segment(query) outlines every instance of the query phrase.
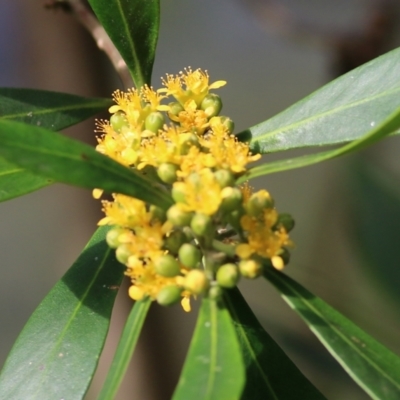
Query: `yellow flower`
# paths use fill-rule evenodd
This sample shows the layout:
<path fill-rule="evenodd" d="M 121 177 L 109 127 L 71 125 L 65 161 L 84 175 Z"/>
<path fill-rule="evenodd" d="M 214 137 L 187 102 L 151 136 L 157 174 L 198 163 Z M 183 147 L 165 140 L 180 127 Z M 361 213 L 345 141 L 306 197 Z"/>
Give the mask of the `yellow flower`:
<path fill-rule="evenodd" d="M 161 89 L 167 93 L 167 95 L 171 95 L 184 106 L 187 101 L 193 100 L 198 108 L 203 100 L 208 93 L 210 89 L 216 89 L 225 85 L 227 81 L 217 81 L 209 85 L 209 76 L 207 72 L 200 69 L 193 70 L 189 67 L 182 72 L 177 76 L 167 74 L 166 79 L 162 79 L 164 85 L 167 89 Z"/>

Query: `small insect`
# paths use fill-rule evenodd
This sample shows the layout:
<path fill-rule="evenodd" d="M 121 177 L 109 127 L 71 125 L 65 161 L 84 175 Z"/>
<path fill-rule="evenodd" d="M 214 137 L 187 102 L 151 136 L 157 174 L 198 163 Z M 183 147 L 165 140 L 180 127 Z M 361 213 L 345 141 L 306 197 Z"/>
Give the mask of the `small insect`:
<path fill-rule="evenodd" d="M 68 0 L 48 0 L 43 5 L 45 9 L 52 10 L 61 10 L 65 12 L 69 12 L 71 11 L 71 7 Z"/>

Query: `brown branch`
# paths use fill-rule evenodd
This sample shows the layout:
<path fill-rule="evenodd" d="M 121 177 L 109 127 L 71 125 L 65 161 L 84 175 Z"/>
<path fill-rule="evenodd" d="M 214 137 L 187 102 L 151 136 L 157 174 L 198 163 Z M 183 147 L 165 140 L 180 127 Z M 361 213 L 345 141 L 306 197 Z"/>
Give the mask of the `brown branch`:
<path fill-rule="evenodd" d="M 99 49 L 105 52 L 118 74 L 125 88 L 130 88 L 133 84 L 133 82 L 126 64 L 119 52 L 104 29 L 99 22 L 83 2 L 82 0 L 68 0 L 72 12 L 80 23 L 87 29 L 94 39 Z"/>

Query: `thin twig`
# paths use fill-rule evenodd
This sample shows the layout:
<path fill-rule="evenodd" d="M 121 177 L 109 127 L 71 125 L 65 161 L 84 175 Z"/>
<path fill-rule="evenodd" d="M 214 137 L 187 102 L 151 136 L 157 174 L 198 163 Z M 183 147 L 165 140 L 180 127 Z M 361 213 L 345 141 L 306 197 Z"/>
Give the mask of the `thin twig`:
<path fill-rule="evenodd" d="M 82 0 L 69 0 L 72 12 L 81 24 L 87 29 L 94 39 L 99 49 L 103 50 L 111 61 L 121 80 L 125 88 L 130 88 L 133 84 L 128 68 L 124 60 L 106 32 L 99 22 L 86 6 Z"/>

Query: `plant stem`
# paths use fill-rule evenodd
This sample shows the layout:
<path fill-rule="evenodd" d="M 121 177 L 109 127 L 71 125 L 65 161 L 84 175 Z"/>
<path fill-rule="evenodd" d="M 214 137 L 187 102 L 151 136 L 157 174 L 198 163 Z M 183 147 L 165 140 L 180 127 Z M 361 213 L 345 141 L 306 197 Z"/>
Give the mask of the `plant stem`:
<path fill-rule="evenodd" d="M 125 88 L 132 87 L 133 83 L 129 71 L 125 62 L 103 27 L 81 0 L 69 0 L 69 4 L 73 13 L 77 19 L 89 32 L 94 39 L 99 49 L 103 50 L 110 60 L 118 74 Z"/>

